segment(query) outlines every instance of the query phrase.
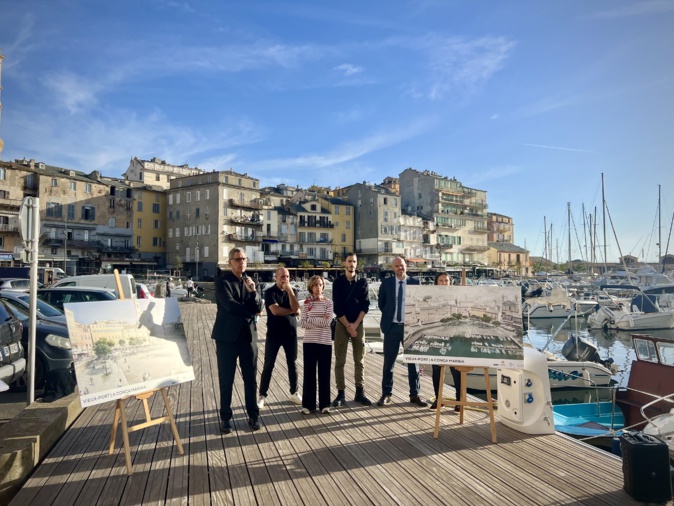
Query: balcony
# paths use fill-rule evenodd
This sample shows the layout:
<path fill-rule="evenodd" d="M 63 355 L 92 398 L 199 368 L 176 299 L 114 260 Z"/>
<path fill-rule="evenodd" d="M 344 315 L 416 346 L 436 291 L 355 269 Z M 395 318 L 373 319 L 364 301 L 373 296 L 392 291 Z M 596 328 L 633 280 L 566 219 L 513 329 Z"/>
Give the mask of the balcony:
<path fill-rule="evenodd" d="M 237 207 L 251 209 L 257 209 L 259 210 L 263 208 L 262 203 L 257 199 L 247 201 L 243 200 L 235 199 L 232 198 L 228 200 L 231 207 Z"/>
<path fill-rule="evenodd" d="M 489 246 L 488 245 L 484 245 L 466 244 L 467 245 L 463 245 L 462 250 L 464 251 L 483 252 L 488 250 Z"/>
<path fill-rule="evenodd" d="M 243 224 L 255 226 L 262 226 L 263 222 L 262 218 L 258 215 L 253 216 L 232 216 L 228 217 L 231 222 L 239 224 Z"/>
<path fill-rule="evenodd" d="M 226 238 L 230 241 L 239 242 L 245 242 L 262 243 L 262 236 L 257 236 L 253 234 L 249 235 L 239 234 L 228 234 Z"/>
<path fill-rule="evenodd" d="M 438 249 L 441 250 L 448 250 L 453 248 L 453 246 L 452 244 L 442 243 L 438 243 L 434 246 Z"/>
<path fill-rule="evenodd" d="M 334 226 L 332 222 L 318 222 L 311 224 L 310 225 L 307 221 L 300 220 L 298 225 L 299 227 L 310 228 L 334 228 Z"/>
<path fill-rule="evenodd" d="M 21 205 L 22 201 L 21 199 L 0 198 L 0 208 L 18 211 Z"/>
<path fill-rule="evenodd" d="M 473 232 L 477 233 L 486 234 L 489 232 L 488 228 L 484 226 L 476 226 L 473 228 Z"/>
<path fill-rule="evenodd" d="M 18 233 L 19 231 L 18 226 L 15 224 L 0 224 L 0 232 L 11 232 Z"/>

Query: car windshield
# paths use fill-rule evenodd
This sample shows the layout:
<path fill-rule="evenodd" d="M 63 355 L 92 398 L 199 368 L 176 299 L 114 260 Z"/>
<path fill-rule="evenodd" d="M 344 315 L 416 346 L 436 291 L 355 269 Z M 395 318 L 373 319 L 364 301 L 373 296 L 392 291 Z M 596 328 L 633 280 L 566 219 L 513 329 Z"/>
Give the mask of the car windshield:
<path fill-rule="evenodd" d="M 50 317 L 54 317 L 61 316 L 64 314 L 56 308 L 49 304 L 43 301 L 38 299 L 37 302 L 37 309 L 43 316 Z M 24 297 L 20 297 L 20 301 L 21 300 L 29 305 L 29 295 Z"/>

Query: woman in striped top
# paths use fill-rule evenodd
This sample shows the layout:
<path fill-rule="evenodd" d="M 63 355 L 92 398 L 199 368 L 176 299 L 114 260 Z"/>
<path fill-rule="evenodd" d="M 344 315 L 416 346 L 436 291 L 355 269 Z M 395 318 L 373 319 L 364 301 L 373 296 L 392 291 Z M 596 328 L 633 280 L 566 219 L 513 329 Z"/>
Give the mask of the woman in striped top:
<path fill-rule="evenodd" d="M 333 302 L 322 295 L 325 285 L 322 277 L 315 275 L 310 278 L 307 285 L 307 289 L 311 295 L 305 300 L 302 308 L 300 324 L 305 331 L 303 343 L 304 369 L 302 401 L 302 413 L 308 415 L 316 410 L 316 396 L 317 384 L 316 379 L 318 373 L 318 386 L 319 408 L 322 414 L 330 414 L 330 378 L 332 355 L 331 323 L 333 316 Z"/>

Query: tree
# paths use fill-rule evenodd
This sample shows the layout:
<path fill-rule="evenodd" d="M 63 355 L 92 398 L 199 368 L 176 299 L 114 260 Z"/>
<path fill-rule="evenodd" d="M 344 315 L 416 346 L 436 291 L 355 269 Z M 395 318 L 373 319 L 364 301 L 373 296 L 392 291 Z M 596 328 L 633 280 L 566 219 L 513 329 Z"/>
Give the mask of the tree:
<path fill-rule="evenodd" d="M 95 343 L 94 348 L 94 353 L 98 359 L 105 360 L 111 355 L 114 344 L 113 342 L 106 339 L 100 339 Z"/>
<path fill-rule="evenodd" d="M 180 257 L 181 256 L 176 255 L 174 259 L 173 266 L 175 271 L 182 271 L 184 265 Z"/>

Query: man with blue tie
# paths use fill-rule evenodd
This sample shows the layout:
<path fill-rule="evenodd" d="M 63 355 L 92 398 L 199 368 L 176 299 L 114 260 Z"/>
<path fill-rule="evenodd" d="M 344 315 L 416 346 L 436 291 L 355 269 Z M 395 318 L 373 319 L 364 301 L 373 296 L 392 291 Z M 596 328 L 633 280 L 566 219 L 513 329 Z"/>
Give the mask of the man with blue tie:
<path fill-rule="evenodd" d="M 382 384 L 382 395 L 376 405 L 380 406 L 390 404 L 393 387 L 393 371 L 400 346 L 404 336 L 404 315 L 405 293 L 407 285 L 419 285 L 419 280 L 406 276 L 406 261 L 401 257 L 395 257 L 392 263 L 395 276 L 387 278 L 381 283 L 378 295 L 378 306 L 382 313 L 380 324 L 381 330 L 384 334 L 384 360 Z M 410 402 L 421 407 L 428 407 L 427 402 L 423 401 L 419 395 L 420 388 L 418 364 L 408 363 L 408 373 L 410 393 Z"/>

